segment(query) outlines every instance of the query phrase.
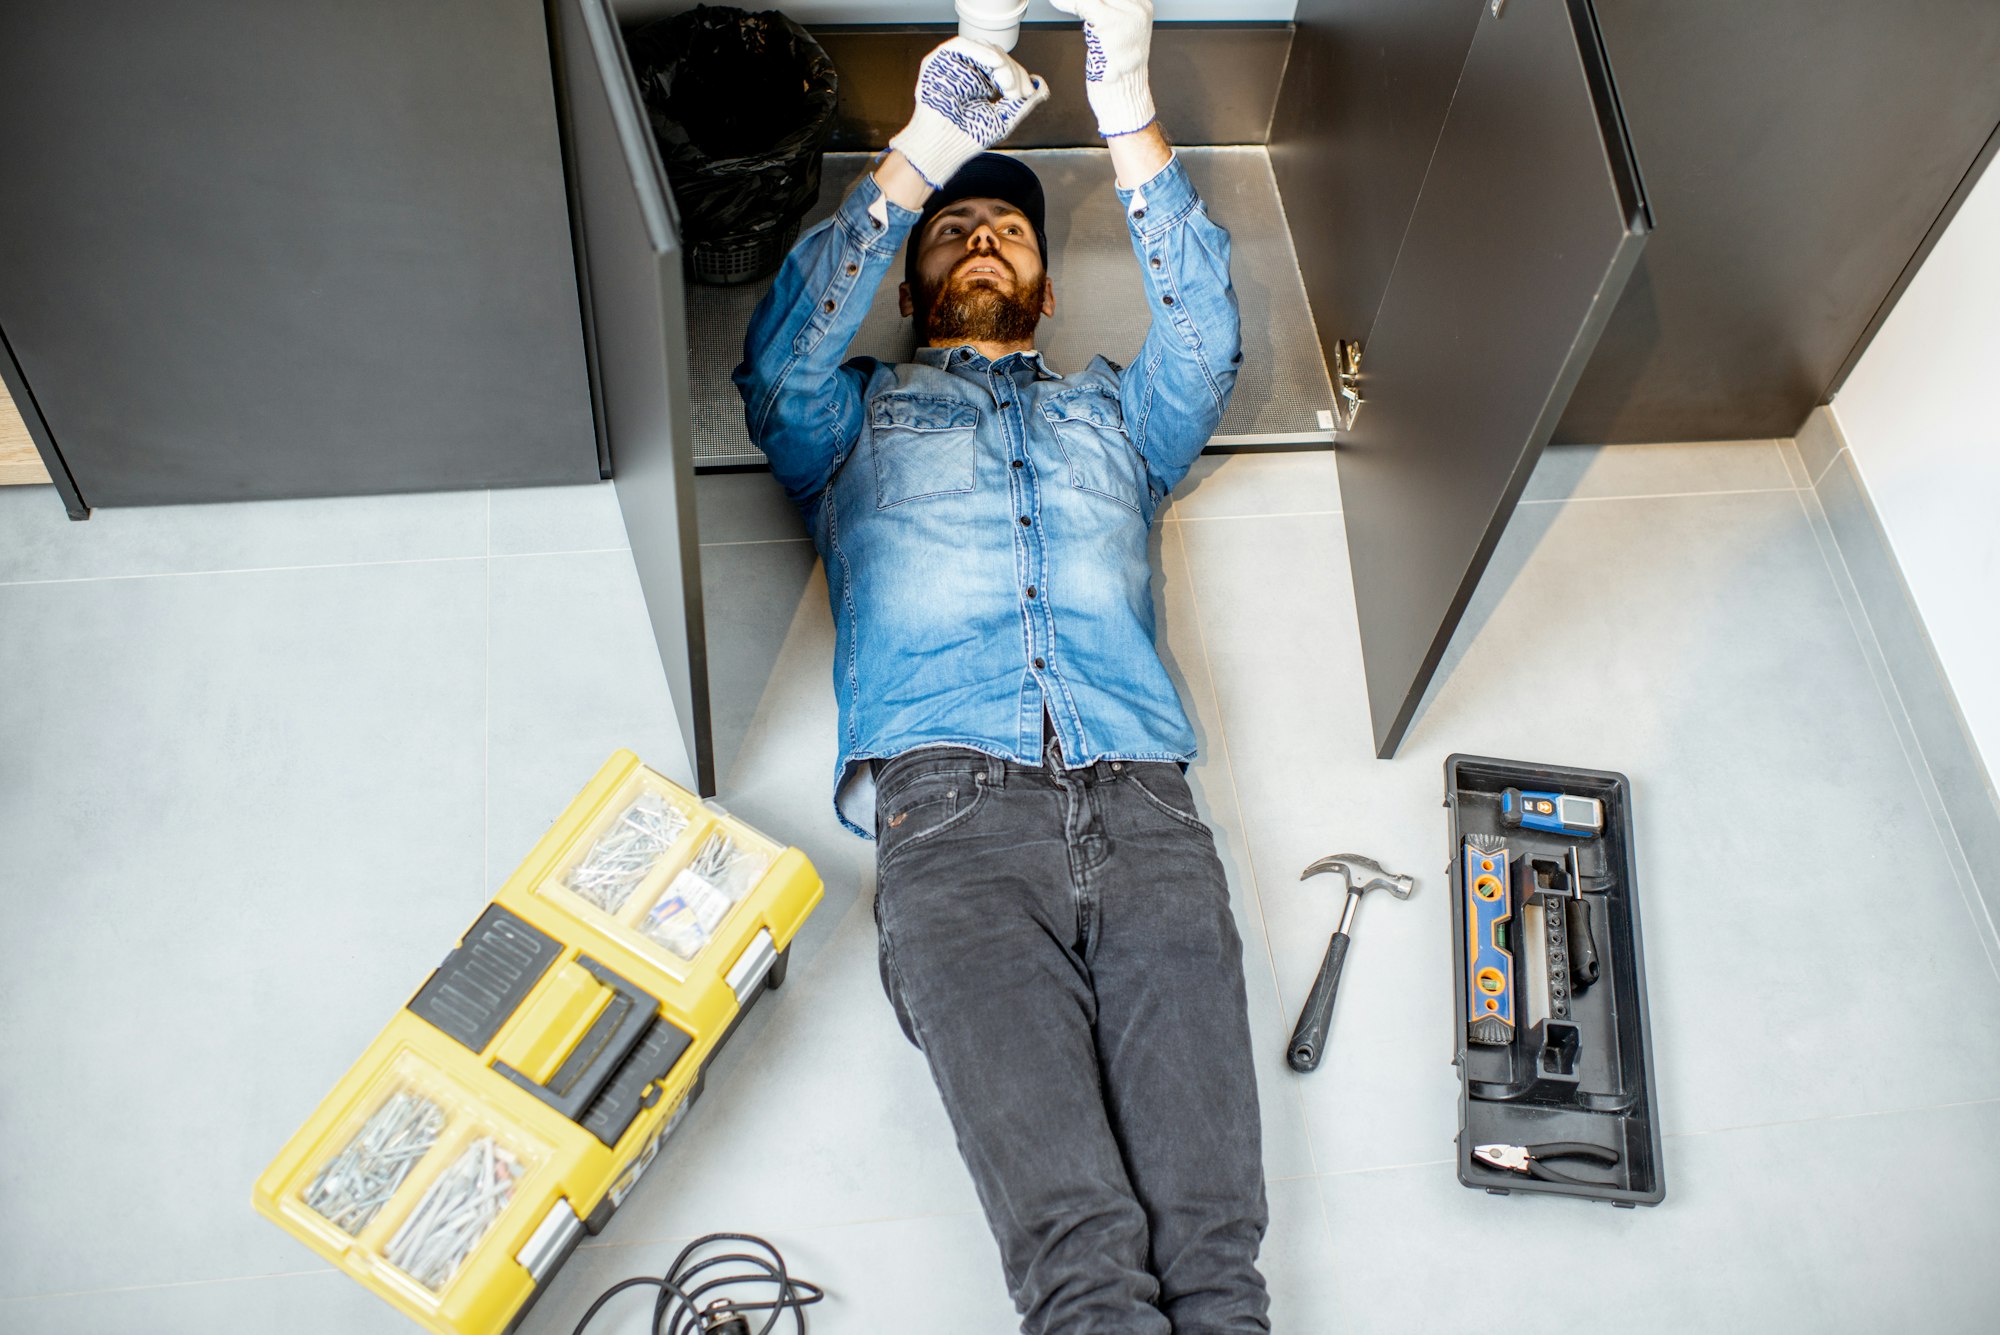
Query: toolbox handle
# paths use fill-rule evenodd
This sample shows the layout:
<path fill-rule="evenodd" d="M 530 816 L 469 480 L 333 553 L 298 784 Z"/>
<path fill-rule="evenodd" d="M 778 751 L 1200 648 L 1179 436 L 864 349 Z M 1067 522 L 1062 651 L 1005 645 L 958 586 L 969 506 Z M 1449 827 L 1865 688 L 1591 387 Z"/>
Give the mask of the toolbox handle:
<path fill-rule="evenodd" d="M 659 1012 L 658 1000 L 593 959 L 579 954 L 575 962 L 602 982 L 615 995 L 547 1083 L 538 1082 L 496 1057 L 492 1069 L 571 1119 L 581 1123 L 584 1113 L 644 1036 Z"/>

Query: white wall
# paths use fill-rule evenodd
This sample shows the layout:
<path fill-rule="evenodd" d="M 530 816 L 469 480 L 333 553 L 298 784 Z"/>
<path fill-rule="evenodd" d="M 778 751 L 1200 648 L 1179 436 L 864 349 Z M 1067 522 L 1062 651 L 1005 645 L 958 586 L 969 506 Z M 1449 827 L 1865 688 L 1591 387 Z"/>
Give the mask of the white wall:
<path fill-rule="evenodd" d="M 769 0 L 738 0 L 738 7 L 753 10 L 775 7 L 803 24 L 948 22 L 954 19 L 952 0 L 780 0 L 774 7 Z M 1155 0 L 1155 16 L 1157 21 L 1289 21 L 1295 17 L 1297 0 Z M 697 0 L 614 0 L 614 8 L 623 18 L 631 19 L 678 12 L 694 7 Z M 1025 21 L 1071 21 L 1044 0 L 1033 0 Z"/>
<path fill-rule="evenodd" d="M 1832 404 L 1836 417 L 1990 774 L 2000 779 L 2000 394 L 2000 207 L 2000 162 L 1986 170 Z"/>

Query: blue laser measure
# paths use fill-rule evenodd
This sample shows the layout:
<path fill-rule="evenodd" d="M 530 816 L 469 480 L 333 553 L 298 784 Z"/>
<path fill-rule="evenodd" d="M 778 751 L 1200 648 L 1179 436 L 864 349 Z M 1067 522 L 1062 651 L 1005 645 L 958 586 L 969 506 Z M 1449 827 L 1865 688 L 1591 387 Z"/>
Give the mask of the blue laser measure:
<path fill-rule="evenodd" d="M 1556 792 L 1526 791 L 1509 787 L 1500 794 L 1500 812 L 1502 824 L 1509 828 L 1522 828 L 1549 833 L 1585 837 L 1597 837 L 1603 830 L 1603 804 L 1601 800 Z"/>

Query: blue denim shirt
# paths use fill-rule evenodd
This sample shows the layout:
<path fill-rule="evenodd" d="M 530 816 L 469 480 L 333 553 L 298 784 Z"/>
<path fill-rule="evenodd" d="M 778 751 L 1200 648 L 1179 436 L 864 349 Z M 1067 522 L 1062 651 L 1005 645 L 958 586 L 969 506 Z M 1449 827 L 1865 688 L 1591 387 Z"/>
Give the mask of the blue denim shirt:
<path fill-rule="evenodd" d="M 872 762 L 925 746 L 952 745 L 1030 764 L 1040 761 L 1045 709 L 1071 766 L 1107 759 L 1190 761 L 1195 736 L 1156 648 L 1147 535 L 1157 508 L 1186 473 L 1221 419 L 1241 360 L 1238 307 L 1229 277 L 1230 238 L 1206 213 L 1178 159 L 1136 190 L 1119 190 L 1153 319 L 1137 362 L 1124 369 L 1100 356 L 1081 372 L 1059 375 L 1034 351 L 989 361 L 970 347 L 919 349 L 912 364 L 842 358 L 918 215 L 889 201 L 866 175 L 831 218 L 801 237 L 753 317 L 735 380 L 744 399 L 749 432 L 803 516 L 824 562 L 836 631 L 834 674 L 840 721 L 835 807 L 848 828 L 872 838 Z"/>

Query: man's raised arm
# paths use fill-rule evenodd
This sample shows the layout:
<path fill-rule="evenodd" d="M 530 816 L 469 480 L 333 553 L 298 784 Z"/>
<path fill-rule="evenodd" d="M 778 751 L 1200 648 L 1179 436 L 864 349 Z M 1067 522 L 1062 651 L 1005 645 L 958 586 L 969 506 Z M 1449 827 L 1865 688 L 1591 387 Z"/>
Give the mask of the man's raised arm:
<path fill-rule="evenodd" d="M 1055 7 L 1083 19 L 1087 50 L 1086 92 L 1109 150 L 1151 311 L 1151 325 L 1139 356 L 1119 382 L 1126 429 L 1145 460 L 1156 501 L 1180 482 L 1219 424 L 1233 389 L 1242 355 L 1238 306 L 1229 275 L 1229 233 L 1211 220 L 1157 122 L 1149 78 L 1152 0 L 1051 0 Z"/>
<path fill-rule="evenodd" d="M 823 489 L 858 437 L 862 419 L 862 376 L 841 364 L 882 278 L 929 195 L 969 160 L 998 141 L 1047 96 L 1047 86 L 994 47 L 956 37 L 931 52 L 920 66 L 914 115 L 875 170 L 854 187 L 834 215 L 799 239 L 753 316 L 745 339 L 745 359 L 733 376 L 745 404 L 748 431 L 795 505 L 804 506 Z"/>

